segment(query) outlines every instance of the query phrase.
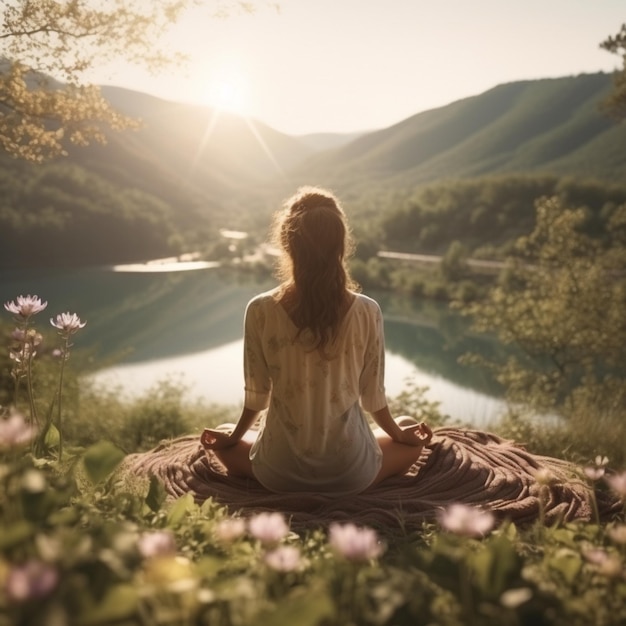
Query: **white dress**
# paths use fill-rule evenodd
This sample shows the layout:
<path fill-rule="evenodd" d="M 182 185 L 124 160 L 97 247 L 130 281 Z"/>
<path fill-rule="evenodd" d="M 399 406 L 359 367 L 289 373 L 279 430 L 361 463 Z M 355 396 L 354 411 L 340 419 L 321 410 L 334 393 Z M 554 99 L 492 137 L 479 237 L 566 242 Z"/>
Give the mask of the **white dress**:
<path fill-rule="evenodd" d="M 306 330 L 297 338 L 297 328 L 275 296 L 273 290 L 254 297 L 246 308 L 244 332 L 245 407 L 254 410 L 268 409 L 250 454 L 254 476 L 268 489 L 278 492 L 322 492 L 338 496 L 359 493 L 370 485 L 378 473 L 382 462 L 382 453 L 363 411 L 375 412 L 387 405 L 384 384 L 384 340 L 382 316 L 378 303 L 365 295 L 356 294 L 326 358 L 311 344 L 312 337 Z"/>

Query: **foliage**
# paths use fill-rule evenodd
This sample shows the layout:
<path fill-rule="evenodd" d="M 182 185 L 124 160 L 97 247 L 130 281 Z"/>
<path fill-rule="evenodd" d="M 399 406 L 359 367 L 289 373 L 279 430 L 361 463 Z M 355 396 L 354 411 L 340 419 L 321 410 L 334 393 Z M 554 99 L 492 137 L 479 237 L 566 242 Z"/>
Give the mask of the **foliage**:
<path fill-rule="evenodd" d="M 0 36 L 0 58 L 4 59 L 0 72 L 0 103 L 4 106 L 0 118 L 0 147 L 11 155 L 35 162 L 66 154 L 69 145 L 84 146 L 94 142 L 105 143 L 105 131 L 137 127 L 137 121 L 115 110 L 102 96 L 98 87 L 86 83 L 85 76 L 92 67 L 120 59 L 142 66 L 155 73 L 170 65 L 180 63 L 185 57 L 162 44 L 162 37 L 190 6 L 200 4 L 191 0 L 164 0 L 148 3 L 141 0 L 110 0 L 106 2 L 41 0 L 9 0 L 3 3 Z M 229 8 L 226 2 L 213 2 L 215 14 L 224 16 Z M 247 11 L 253 10 L 251 4 L 242 2 L 235 8 Z"/>
<path fill-rule="evenodd" d="M 153 42 L 169 21 L 176 18 L 182 7 L 179 1 L 140 6 L 137 2 L 114 2 L 98 5 L 81 2 L 62 3 L 51 0 L 44 0 L 35 3 L 23 0 L 4 3 L 0 36 L 2 57 L 6 60 L 0 78 L 0 96 L 4 111 L 0 118 L 0 141 L 3 149 L 12 155 L 37 162 L 66 153 L 65 144 L 86 145 L 92 141 L 104 142 L 103 125 L 118 130 L 132 124 L 130 119 L 117 113 L 103 100 L 97 87 L 78 84 L 80 76 L 98 61 L 122 57 L 134 62 L 146 62 L 158 69 L 166 60 L 165 56 Z M 55 84 L 47 73 L 68 82 L 65 86 Z"/>
<path fill-rule="evenodd" d="M 439 624 L 443 626 L 520 624 L 617 626 L 626 618 L 626 585 L 624 581 L 624 525 L 581 523 L 549 528 L 535 524 L 523 529 L 505 523 L 482 538 L 463 537 L 435 523 L 425 523 L 420 532 L 378 531 L 339 526 L 348 540 L 368 531 L 379 542 L 354 553 L 353 542 L 339 543 L 332 527 L 285 529 L 281 514 L 238 517 L 209 500 L 197 505 L 189 495 L 167 501 L 155 482 L 134 495 L 105 478 L 122 460 L 118 449 L 100 443 L 75 456 L 65 469 L 37 461 L 17 448 L 3 451 L 0 497 L 0 624 L 62 623 L 68 626 L 90 624 L 224 624 L 379 625 Z M 253 523 L 264 516 L 264 531 Z"/>
<path fill-rule="evenodd" d="M 567 205 L 585 207 L 590 215 L 583 226 L 590 234 L 608 219 L 614 205 L 626 202 L 626 189 L 622 186 L 611 186 L 591 180 L 575 180 L 545 175 L 505 176 L 479 178 L 467 181 L 460 180 L 437 183 L 419 188 L 403 203 L 383 213 L 380 222 L 383 246 L 393 250 L 439 254 L 445 253 L 451 241 L 457 241 L 475 256 L 497 258 L 507 254 L 516 238 L 530 233 L 535 225 L 535 200 L 544 196 L 557 196 Z"/>
<path fill-rule="evenodd" d="M 604 221 L 598 222 L 593 214 L 583 208 L 568 209 L 556 198 L 544 198 L 537 202 L 537 224 L 531 234 L 516 241 L 516 256 L 511 257 L 498 285 L 491 289 L 487 298 L 465 308 L 465 312 L 473 317 L 476 329 L 496 331 L 503 342 L 519 347 L 521 354 L 503 363 L 494 364 L 498 378 L 507 388 L 512 401 L 530 404 L 538 411 L 556 411 L 565 415 L 592 411 L 594 415 L 622 419 L 625 404 L 624 364 L 626 360 L 626 318 L 622 315 L 626 301 L 626 248 L 625 243 L 626 205 L 604 207 Z"/>
<path fill-rule="evenodd" d="M 78 166 L 66 162 L 41 165 L 34 169 L 15 164 L 0 172 L 0 188 L 3 198 L 0 208 L 0 227 L 6 238 L 0 251 L 0 265 L 6 267 L 76 266 L 88 264 L 117 263 L 167 256 L 177 252 L 172 243 L 176 236 L 183 237 L 182 219 L 176 225 L 172 208 L 150 193 L 116 184 Z"/>
<path fill-rule="evenodd" d="M 626 24 L 623 24 L 618 33 L 613 36 L 609 36 L 606 40 L 601 43 L 601 47 L 611 53 L 616 54 L 622 58 L 622 68 L 614 73 L 613 80 L 614 84 L 613 89 L 605 101 L 604 104 L 607 110 L 617 119 L 624 119 L 626 116 Z"/>

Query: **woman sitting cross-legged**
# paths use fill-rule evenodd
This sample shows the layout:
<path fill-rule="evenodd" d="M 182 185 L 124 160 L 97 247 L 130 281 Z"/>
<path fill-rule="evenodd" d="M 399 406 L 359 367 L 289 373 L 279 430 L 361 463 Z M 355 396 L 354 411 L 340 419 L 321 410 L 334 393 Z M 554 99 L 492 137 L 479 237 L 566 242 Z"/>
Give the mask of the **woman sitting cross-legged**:
<path fill-rule="evenodd" d="M 382 314 L 376 301 L 356 291 L 345 264 L 352 244 L 344 212 L 335 196 L 322 188 L 301 188 L 277 215 L 274 232 L 282 254 L 279 268 L 280 286 L 255 297 L 246 306 L 244 328 L 244 361 L 245 401 L 239 421 L 229 432 L 221 428 L 203 430 L 201 442 L 205 449 L 213 451 L 231 475 L 253 478 L 273 492 L 320 492 L 340 496 L 359 493 L 390 477 L 404 473 L 414 464 L 433 435 L 428 425 L 405 418 L 393 419 L 387 404 L 384 383 L 384 340 Z M 370 413 L 379 428 L 371 429 L 365 411 Z M 262 417 L 259 430 L 250 428 Z"/>

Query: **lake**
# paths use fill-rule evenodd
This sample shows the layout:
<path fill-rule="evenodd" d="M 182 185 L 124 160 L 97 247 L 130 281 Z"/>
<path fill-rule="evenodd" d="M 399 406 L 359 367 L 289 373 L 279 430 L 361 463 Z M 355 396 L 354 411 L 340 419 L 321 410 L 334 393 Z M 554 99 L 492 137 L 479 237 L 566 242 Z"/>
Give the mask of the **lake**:
<path fill-rule="evenodd" d="M 168 271 L 166 266 L 145 271 L 146 267 L 92 268 L 73 270 L 0 270 L 0 297 L 3 303 L 22 295 L 33 294 L 49 302 L 48 307 L 39 317 L 38 324 L 47 324 L 50 317 L 66 311 L 78 314 L 88 325 L 75 336 L 75 349 L 90 349 L 98 370 L 93 376 L 99 385 L 115 385 L 125 395 L 142 394 L 166 379 L 182 382 L 187 388 L 188 397 L 211 403 L 242 406 L 242 333 L 244 308 L 250 297 L 274 285 L 271 281 L 213 267 L 192 264 L 187 271 Z M 490 355 L 503 349 L 492 339 L 470 333 L 466 320 L 446 306 L 392 294 L 367 292 L 381 304 L 385 322 L 386 352 L 386 383 L 388 396 L 393 397 L 406 388 L 407 382 L 428 387 L 427 399 L 439 402 L 441 410 L 452 418 L 483 427 L 501 414 L 505 408 L 497 386 L 481 369 L 459 365 L 458 357 L 468 351 Z"/>

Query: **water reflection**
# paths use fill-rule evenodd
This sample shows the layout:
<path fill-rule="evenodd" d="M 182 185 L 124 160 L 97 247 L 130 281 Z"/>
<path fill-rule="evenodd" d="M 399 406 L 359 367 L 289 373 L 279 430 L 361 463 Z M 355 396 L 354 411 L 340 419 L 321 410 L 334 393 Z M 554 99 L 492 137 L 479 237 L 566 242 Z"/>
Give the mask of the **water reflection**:
<path fill-rule="evenodd" d="M 143 392 L 170 374 L 181 379 L 197 396 L 220 403 L 239 404 L 242 396 L 242 321 L 245 305 L 252 296 L 273 285 L 266 279 L 254 279 L 216 268 L 178 273 L 117 273 L 103 268 L 52 272 L 0 272 L 0 295 L 4 303 L 21 294 L 35 294 L 49 301 L 46 315 L 64 311 L 76 312 L 88 324 L 75 339 L 76 347 L 93 349 L 98 364 L 116 363 L 98 375 L 100 381 Z M 408 378 L 431 389 L 429 397 L 442 403 L 442 409 L 456 418 L 484 423 L 501 411 L 500 388 L 481 370 L 460 365 L 457 358 L 468 350 L 491 355 L 503 349 L 492 338 L 471 335 L 466 320 L 444 306 L 381 293 L 371 293 L 381 304 L 384 313 L 387 351 L 387 385 L 389 395 L 395 395 L 403 389 Z"/>

